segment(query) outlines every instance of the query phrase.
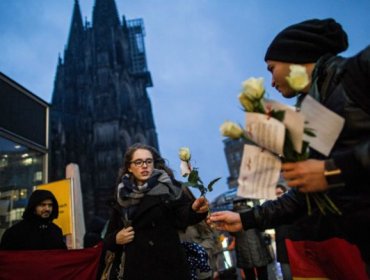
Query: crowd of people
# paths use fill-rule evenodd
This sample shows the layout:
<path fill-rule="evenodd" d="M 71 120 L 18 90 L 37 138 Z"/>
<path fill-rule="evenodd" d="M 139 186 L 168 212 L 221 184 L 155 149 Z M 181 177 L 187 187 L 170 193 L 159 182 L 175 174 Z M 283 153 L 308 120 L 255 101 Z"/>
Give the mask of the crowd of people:
<path fill-rule="evenodd" d="M 174 177 L 173 172 L 155 148 L 142 144 L 135 144 L 126 151 L 110 206 L 112 211 L 104 237 L 99 236 L 105 221 L 99 221 L 98 232 L 86 239 L 86 246 L 92 246 L 102 240 L 104 247 L 97 279 L 185 279 L 221 279 L 218 270 L 216 256 L 221 250 L 218 234 L 222 232 L 230 232 L 235 242 L 237 266 L 243 270 L 245 279 L 268 279 L 267 265 L 272 262 L 273 257 L 267 249 L 262 232 L 273 227 L 276 231 L 277 258 L 281 265 L 284 279 L 293 279 L 284 239 L 321 241 L 333 238 L 340 238 L 358 247 L 367 272 L 370 276 L 370 243 L 368 239 L 370 231 L 370 178 L 367 174 L 370 169 L 370 47 L 347 59 L 338 55 L 348 48 L 348 37 L 340 24 L 332 18 L 307 20 L 287 27 L 277 34 L 268 47 L 264 58 L 272 77 L 272 85 L 286 98 L 298 97 L 297 108 L 308 94 L 327 108 L 346 119 L 344 126 L 329 156 L 325 157 L 311 148 L 308 160 L 283 163 L 281 175 L 284 183 L 279 184 L 276 189 L 277 198 L 249 208 L 243 200 L 235 202 L 233 211 L 220 211 L 209 214 L 209 203 L 205 197 L 196 198 Z M 67 249 L 60 228 L 52 222 L 58 215 L 58 204 L 51 191 L 37 190 L 32 193 L 22 221 L 11 227 L 2 235 L 0 250 L 34 250 Z M 340 210 L 341 214 L 333 213 L 322 214 L 318 206 L 313 204 L 312 215 L 307 213 L 306 193 L 325 193 Z M 310 78 L 307 86 L 299 91 L 293 89 L 286 79 L 292 64 L 304 67 Z"/>

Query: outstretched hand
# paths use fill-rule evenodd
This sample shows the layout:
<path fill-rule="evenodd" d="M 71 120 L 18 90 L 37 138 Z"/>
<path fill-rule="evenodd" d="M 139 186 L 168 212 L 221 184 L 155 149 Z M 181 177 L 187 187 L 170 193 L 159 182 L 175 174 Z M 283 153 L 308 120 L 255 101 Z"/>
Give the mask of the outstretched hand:
<path fill-rule="evenodd" d="M 207 199 L 203 196 L 202 196 L 198 198 L 193 202 L 192 207 L 193 211 L 195 211 L 197 213 L 204 213 L 209 211 L 209 204 Z"/>
<path fill-rule="evenodd" d="M 213 226 L 218 230 L 222 230 L 230 232 L 237 232 L 243 230 L 240 215 L 241 214 L 229 211 L 222 211 L 218 212 L 215 212 L 210 215 L 207 220 L 207 223 L 212 226 Z"/>

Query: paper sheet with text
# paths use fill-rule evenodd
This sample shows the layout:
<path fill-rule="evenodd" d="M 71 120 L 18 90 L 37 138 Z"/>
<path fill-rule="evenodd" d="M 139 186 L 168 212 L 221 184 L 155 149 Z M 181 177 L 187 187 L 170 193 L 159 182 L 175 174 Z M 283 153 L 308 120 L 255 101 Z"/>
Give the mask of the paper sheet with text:
<path fill-rule="evenodd" d="M 279 179 L 281 167 L 281 161 L 277 156 L 260 147 L 246 144 L 243 150 L 243 155 L 239 174 L 237 195 L 245 198 L 266 199 L 276 199 L 275 189 Z"/>
<path fill-rule="evenodd" d="M 313 98 L 310 95 L 306 96 L 301 105 L 301 112 L 304 116 L 306 122 L 307 122 L 306 126 L 313 130 L 315 137 L 310 137 L 304 134 L 303 139 L 308 142 L 309 142 L 309 146 L 316 150 L 324 155 L 328 156 L 336 141 L 344 125 L 344 119 L 340 116 L 326 108 Z"/>
<path fill-rule="evenodd" d="M 262 147 L 263 147 L 276 154 L 281 155 L 283 154 L 283 150 L 285 135 L 285 127 L 283 123 L 265 114 L 256 113 L 248 112 L 246 115 L 246 131 L 247 135 L 253 142 Z"/>
<path fill-rule="evenodd" d="M 295 107 L 289 106 L 272 100 L 264 99 L 264 105 L 267 110 L 285 111 L 283 122 L 290 134 L 290 138 L 293 144 L 294 150 L 299 153 L 301 153 L 302 149 L 303 134 L 304 128 L 304 116 L 298 112 L 297 112 Z"/>

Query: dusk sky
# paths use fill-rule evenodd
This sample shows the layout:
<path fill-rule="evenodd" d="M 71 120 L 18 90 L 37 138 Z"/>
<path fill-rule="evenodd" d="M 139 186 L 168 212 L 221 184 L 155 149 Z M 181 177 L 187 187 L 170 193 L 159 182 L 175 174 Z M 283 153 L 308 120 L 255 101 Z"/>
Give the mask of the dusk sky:
<path fill-rule="evenodd" d="M 220 134 L 219 127 L 226 119 L 244 124 L 244 115 L 237 99 L 242 81 L 250 77 L 264 77 L 269 97 L 288 104 L 293 104 L 295 100 L 284 100 L 270 85 L 271 80 L 263 59 L 266 48 L 277 33 L 287 26 L 307 19 L 332 17 L 338 21 L 348 33 L 350 46 L 343 56 L 353 55 L 370 44 L 370 0 L 310 0 L 304 1 L 290 0 L 116 0 L 119 15 L 130 19 L 143 18 L 146 32 L 145 40 L 148 66 L 152 76 L 154 86 L 148 90 L 151 101 L 162 156 L 168 160 L 177 177 L 180 178 L 178 151 L 180 147 L 187 146 L 192 150 L 193 165 L 199 168 L 200 176 L 206 183 L 216 177 L 222 176 L 222 180 L 215 185 L 215 190 L 206 196 L 211 200 L 221 193 L 227 190 L 226 180 L 229 174 L 224 153 L 223 138 Z M 69 32 L 74 0 L 0 0 L 0 71 L 49 103 L 52 93 L 58 55 L 63 56 Z M 83 19 L 91 22 L 94 0 L 79 0 Z"/>

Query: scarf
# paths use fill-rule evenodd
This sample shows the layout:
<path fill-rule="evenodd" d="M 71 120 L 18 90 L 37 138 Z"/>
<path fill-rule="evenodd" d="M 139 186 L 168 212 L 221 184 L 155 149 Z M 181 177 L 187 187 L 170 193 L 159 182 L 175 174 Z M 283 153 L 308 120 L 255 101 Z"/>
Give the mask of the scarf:
<path fill-rule="evenodd" d="M 172 180 L 167 173 L 163 170 L 154 169 L 153 173 L 146 183 L 140 186 L 135 185 L 131 179 L 131 174 L 125 174 L 122 179 L 117 188 L 117 201 L 120 206 L 126 208 L 137 205 L 145 195 L 157 196 L 160 195 L 168 195 L 170 200 L 176 200 L 180 198 L 181 194 L 181 187 L 175 186 Z"/>

